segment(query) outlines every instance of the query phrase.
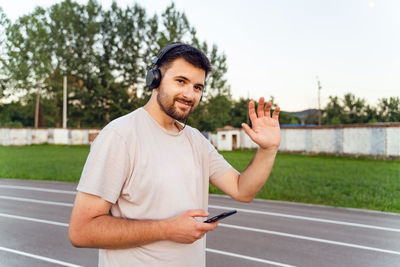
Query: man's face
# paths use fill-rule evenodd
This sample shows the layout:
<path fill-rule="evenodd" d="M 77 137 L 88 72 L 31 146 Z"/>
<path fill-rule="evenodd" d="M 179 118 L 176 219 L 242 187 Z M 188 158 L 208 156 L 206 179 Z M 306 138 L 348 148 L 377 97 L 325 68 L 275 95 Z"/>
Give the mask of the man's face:
<path fill-rule="evenodd" d="M 162 75 L 162 80 L 158 89 L 157 101 L 163 111 L 171 117 L 177 120 L 185 120 L 194 110 L 198 104 L 204 89 L 205 71 L 192 65 L 182 58 L 175 59 Z"/>

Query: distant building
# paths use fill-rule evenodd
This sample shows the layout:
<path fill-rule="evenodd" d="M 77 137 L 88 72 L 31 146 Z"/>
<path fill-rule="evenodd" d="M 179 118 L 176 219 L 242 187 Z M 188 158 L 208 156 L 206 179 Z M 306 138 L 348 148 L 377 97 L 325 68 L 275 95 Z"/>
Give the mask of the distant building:
<path fill-rule="evenodd" d="M 236 149 L 240 147 L 240 129 L 232 127 L 233 126 L 225 126 L 225 127 L 217 129 L 217 142 L 216 146 L 218 150 L 229 150 Z"/>
<path fill-rule="evenodd" d="M 213 145 L 219 150 L 224 151 L 229 151 L 237 149 L 250 149 L 258 147 L 250 138 L 244 131 L 243 129 L 239 128 L 235 128 L 231 126 L 224 126 L 226 127 L 216 129 L 217 133 L 210 135 L 210 140 Z"/>

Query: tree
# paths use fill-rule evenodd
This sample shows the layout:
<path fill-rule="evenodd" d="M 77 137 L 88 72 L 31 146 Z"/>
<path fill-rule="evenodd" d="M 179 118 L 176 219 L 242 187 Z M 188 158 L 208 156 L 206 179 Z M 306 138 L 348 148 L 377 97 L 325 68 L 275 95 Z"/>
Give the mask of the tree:
<path fill-rule="evenodd" d="M 307 124 L 311 124 L 318 125 L 318 109 L 317 112 L 312 112 L 308 114 L 305 120 L 306 125 Z"/>
<path fill-rule="evenodd" d="M 250 100 L 248 98 L 244 98 L 240 97 L 238 101 L 234 101 L 233 106 L 231 110 L 231 125 L 234 127 L 241 128 L 241 123 L 246 123 L 250 125 L 250 122 L 248 114 L 248 104 Z"/>
<path fill-rule="evenodd" d="M 52 64 L 49 55 L 50 34 L 46 26 L 47 20 L 44 8 L 37 7 L 33 13 L 28 15 L 23 16 L 17 20 L 14 24 L 7 28 L 7 40 L 6 44 L 7 54 L 7 61 L 5 67 L 11 78 L 14 82 L 12 90 L 16 91 L 23 91 L 28 93 L 34 91 L 39 92 L 45 87 L 44 80 L 51 71 Z"/>
<path fill-rule="evenodd" d="M 48 91 L 57 103 L 57 108 L 55 114 L 57 117 L 57 125 L 61 125 L 63 85 L 63 77 L 67 75 L 68 81 L 68 111 L 69 125 L 80 127 L 82 122 L 87 115 L 87 102 L 92 101 L 92 96 L 98 83 L 96 80 L 100 73 L 98 65 L 96 47 L 99 41 L 100 21 L 101 6 L 94 1 L 89 1 L 85 7 L 69 0 L 65 1 L 50 7 L 48 11 L 50 20 L 49 25 L 52 41 L 52 61 L 54 65 L 54 73 L 49 73 L 48 80 Z"/>
<path fill-rule="evenodd" d="M 343 119 L 343 123 L 362 123 L 367 122 L 366 119 L 367 115 L 366 110 L 366 103 L 365 99 L 358 98 L 354 95 L 350 93 L 346 93 L 343 99 L 343 108 L 344 114 Z"/>
<path fill-rule="evenodd" d="M 6 58 L 2 56 L 1 64 L 5 64 L 6 75 L 0 77 L 13 93 L 22 92 L 27 95 L 40 91 L 43 103 L 51 100 L 53 105 L 43 105 L 41 114 L 47 114 L 45 108 L 53 109 L 50 114 L 51 119 L 46 117 L 46 124 L 53 123 L 57 126 L 61 126 L 62 117 L 63 81 L 64 76 L 68 76 L 68 126 L 79 127 L 101 127 L 114 118 L 123 115 L 144 104 L 152 92 L 146 89 L 140 98 L 138 92 L 145 87 L 145 75 L 151 64 L 152 60 L 167 43 L 179 40 L 204 49 L 210 60 L 214 70 L 209 77 L 201 108 L 208 114 L 216 109 L 211 103 L 223 103 L 224 108 L 231 105 L 230 90 L 225 77 L 226 69 L 226 56 L 219 52 L 216 45 L 209 47 L 205 42 L 201 43 L 196 36 L 196 30 L 190 24 L 185 14 L 175 8 L 173 3 L 166 8 L 159 19 L 157 15 L 147 18 L 145 10 L 137 4 L 121 9 L 114 1 L 109 10 L 104 10 L 95 0 L 89 0 L 84 6 L 72 0 L 64 0 L 47 9 L 37 8 L 33 13 L 20 17 L 14 24 L 7 26 L 5 17 L 0 9 L 1 32 L 4 28 L 7 36 L 5 47 Z M 194 124 L 213 129 L 216 125 L 206 123 L 205 117 L 196 112 L 190 119 Z M 221 117 L 224 122 L 228 111 L 223 111 Z"/>
<path fill-rule="evenodd" d="M 213 45 L 211 51 L 209 51 L 208 46 L 204 41 L 200 48 L 208 57 L 210 61 L 212 67 L 212 71 L 207 79 L 206 85 L 207 85 L 204 98 L 206 99 L 215 97 L 219 95 L 230 95 L 230 88 L 227 83 L 225 76 L 228 69 L 226 61 L 226 57 L 224 53 L 219 54 L 217 45 Z"/>
<path fill-rule="evenodd" d="M 323 125 L 330 124 L 342 124 L 343 122 L 343 109 L 339 101 L 339 99 L 336 95 L 335 97 L 329 96 L 330 101 L 328 103 L 324 109 L 322 113 L 322 123 Z"/>
<path fill-rule="evenodd" d="M 114 1 L 110 10 L 104 12 L 102 16 L 103 20 L 101 25 L 102 45 L 102 63 L 107 65 L 106 73 L 111 77 L 112 73 L 118 77 L 114 77 L 120 80 L 123 85 L 127 87 L 132 86 L 136 86 L 143 76 L 144 72 L 141 66 L 143 64 L 141 56 L 141 51 L 144 47 L 143 41 L 146 31 L 145 10 L 137 4 L 132 7 L 128 7 L 124 10 L 119 7 Z"/>
<path fill-rule="evenodd" d="M 323 111 L 322 124 L 338 124 L 361 123 L 368 123 L 381 121 L 377 113 L 377 109 L 366 104 L 365 99 L 358 98 L 350 93 L 346 93 L 341 101 L 337 96 L 334 97 L 330 96 L 330 101 L 324 109 Z"/>
<path fill-rule="evenodd" d="M 6 44 L 7 54 L 7 61 L 4 67 L 9 75 L 8 79 L 12 80 L 12 91 L 16 92 L 21 91 L 27 94 L 34 92 L 37 96 L 35 113 L 40 110 L 39 101 L 40 103 L 40 96 L 46 86 L 44 82 L 48 73 L 51 72 L 51 57 L 49 57 L 49 52 L 50 34 L 48 30 L 45 9 L 37 7 L 33 13 L 22 17 L 14 24 L 7 28 L 7 40 Z M 35 116 L 35 128 L 36 126 L 39 118 Z"/>
<path fill-rule="evenodd" d="M 385 122 L 400 122 L 400 97 L 390 97 L 389 99 L 387 98 L 383 98 L 379 99 L 378 108 L 379 110 L 378 115 L 380 119 L 380 121 Z"/>
<path fill-rule="evenodd" d="M 231 124 L 231 117 L 232 101 L 230 95 L 225 95 L 219 94 L 207 100 L 204 104 L 203 110 L 199 110 L 198 114 L 202 113 L 199 117 L 199 129 L 205 131 L 214 131 L 218 128 Z M 195 116 L 192 117 L 196 118 Z"/>
<path fill-rule="evenodd" d="M 102 47 L 102 53 L 98 56 L 100 69 L 99 75 L 100 79 L 100 88 L 106 88 L 104 97 L 107 104 L 103 107 L 106 122 L 127 113 L 133 109 L 139 107 L 141 103 L 138 99 L 137 91 L 142 79 L 144 70 L 142 66 L 143 62 L 141 51 L 144 47 L 143 39 L 145 38 L 146 26 L 145 10 L 136 4 L 121 10 L 114 1 L 110 10 L 103 12 L 103 20 L 101 25 Z"/>
<path fill-rule="evenodd" d="M 162 14 L 162 25 L 160 33 L 160 37 L 157 43 L 161 48 L 168 44 L 169 42 L 178 40 L 183 41 L 191 41 L 187 38 L 191 36 L 189 34 L 191 29 L 190 25 L 185 13 L 176 10 L 174 3 L 171 3 L 165 10 Z"/>
<path fill-rule="evenodd" d="M 0 127 L 22 127 L 26 125 L 34 126 L 33 125 L 33 113 L 29 112 L 27 112 L 27 108 L 19 102 L 10 102 L 12 103 L 4 104 L 0 105 Z"/>
<path fill-rule="evenodd" d="M 7 56 L 5 44 L 7 39 L 6 32 L 6 31 L 10 24 L 10 22 L 6 15 L 3 11 L 1 7 L 0 8 L 0 98 L 4 97 L 5 95 L 5 90 L 7 87 L 8 82 L 9 82 L 7 78 L 7 73 L 5 67 L 7 64 Z"/>
<path fill-rule="evenodd" d="M 369 105 L 366 105 L 365 110 L 366 115 L 365 120 L 368 123 L 375 123 L 380 121 L 378 113 L 377 108 Z"/>

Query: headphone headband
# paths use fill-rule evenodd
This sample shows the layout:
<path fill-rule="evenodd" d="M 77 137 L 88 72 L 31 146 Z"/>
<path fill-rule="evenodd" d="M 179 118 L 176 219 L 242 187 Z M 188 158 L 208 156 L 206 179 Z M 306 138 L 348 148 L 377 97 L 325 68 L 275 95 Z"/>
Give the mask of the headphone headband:
<path fill-rule="evenodd" d="M 177 47 L 185 45 L 182 43 L 171 43 L 162 49 L 158 56 L 153 59 L 153 65 L 157 65 L 156 66 L 161 62 L 159 61 L 171 50 Z"/>
<path fill-rule="evenodd" d="M 159 67 L 160 62 L 162 59 L 168 52 L 177 47 L 185 45 L 186 44 L 180 43 L 172 43 L 163 48 L 157 57 L 153 59 L 152 64 L 153 62 L 153 68 L 148 71 L 146 77 L 146 85 L 151 89 L 157 88 L 159 85 L 161 81 L 161 72 L 158 67 Z"/>

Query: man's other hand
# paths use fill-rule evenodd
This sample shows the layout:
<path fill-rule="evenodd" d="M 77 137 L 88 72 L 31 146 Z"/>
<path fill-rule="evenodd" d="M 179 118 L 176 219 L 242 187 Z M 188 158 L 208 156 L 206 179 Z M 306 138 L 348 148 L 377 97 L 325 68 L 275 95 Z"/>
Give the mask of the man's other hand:
<path fill-rule="evenodd" d="M 197 221 L 194 217 L 207 217 L 208 215 L 205 211 L 201 210 L 187 210 L 170 219 L 167 220 L 168 224 L 168 239 L 175 242 L 188 244 L 192 243 L 201 238 L 209 231 L 214 230 L 217 226 L 219 222 L 210 223 L 206 223 Z"/>

